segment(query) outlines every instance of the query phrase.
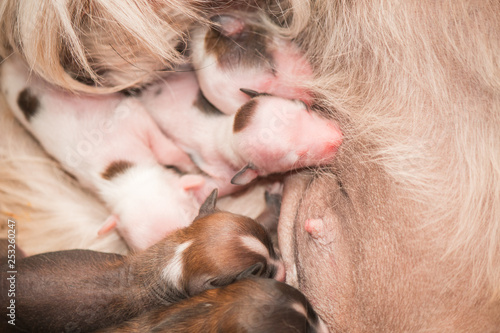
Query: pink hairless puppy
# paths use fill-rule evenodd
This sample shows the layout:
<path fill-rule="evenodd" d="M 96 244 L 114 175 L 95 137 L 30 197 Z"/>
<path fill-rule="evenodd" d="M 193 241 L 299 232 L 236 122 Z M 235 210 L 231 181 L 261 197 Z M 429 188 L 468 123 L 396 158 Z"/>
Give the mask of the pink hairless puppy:
<path fill-rule="evenodd" d="M 192 63 L 196 71 L 200 86 L 203 93 L 210 102 L 225 114 L 234 114 L 245 103 L 249 101 L 250 97 L 240 91 L 240 87 L 289 99 L 298 99 L 310 105 L 312 101 L 311 95 L 299 85 L 312 78 L 312 68 L 297 45 L 276 35 L 274 31 L 267 27 L 264 18 L 247 13 L 233 13 L 213 17 L 214 27 L 198 27 L 192 30 L 190 45 Z"/>
<path fill-rule="evenodd" d="M 240 107 L 235 115 L 226 115 L 220 112 L 206 100 L 199 90 L 194 73 L 184 72 L 171 74 L 167 80 L 148 87 L 138 97 L 163 131 L 169 135 L 179 147 L 188 153 L 199 168 L 212 177 L 213 186 L 218 187 L 222 195 L 233 192 L 236 188 L 230 184 L 243 185 L 247 184 L 258 176 L 265 176 L 275 173 L 280 173 L 299 168 L 324 164 L 331 160 L 342 140 L 342 134 L 334 121 L 323 118 L 308 109 L 304 102 L 245 90 L 250 100 Z M 198 193 L 203 197 L 209 193 Z"/>
<path fill-rule="evenodd" d="M 163 134 L 141 104 L 136 100 L 117 93 L 105 96 L 89 95 L 74 95 L 47 84 L 42 79 L 30 74 L 22 61 L 12 56 L 2 65 L 1 84 L 8 103 L 19 121 L 36 137 L 43 147 L 83 184 L 97 192 L 113 213 L 105 227 L 109 229 L 116 223 L 120 233 L 132 249 L 143 249 L 153 244 L 173 230 L 189 225 L 196 214 L 199 204 L 190 190 L 203 185 L 203 177 L 196 175 L 180 175 L 172 169 L 167 169 L 163 165 L 175 166 L 175 170 L 190 171 L 196 169 L 188 156 Z"/>

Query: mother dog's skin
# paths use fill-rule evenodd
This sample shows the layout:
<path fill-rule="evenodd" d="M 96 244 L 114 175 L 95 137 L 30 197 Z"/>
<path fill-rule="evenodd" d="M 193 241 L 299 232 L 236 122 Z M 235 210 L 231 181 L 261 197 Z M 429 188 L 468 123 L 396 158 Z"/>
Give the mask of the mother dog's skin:
<path fill-rule="evenodd" d="M 500 121 L 500 73 L 499 64 L 500 4 L 496 1 L 316 1 L 312 3 L 291 0 L 282 2 L 282 9 L 291 4 L 293 10 L 275 20 L 289 20 L 288 34 L 295 36 L 312 63 L 316 78 L 311 84 L 319 108 L 340 122 L 345 139 L 330 168 L 291 175 L 286 181 L 279 227 L 279 242 L 286 265 L 288 282 L 303 291 L 332 332 L 498 332 L 500 327 Z M 88 61 L 62 63 L 72 73 L 85 73 L 92 68 L 102 74 L 99 82 L 113 90 L 138 83 L 137 68 L 148 71 L 160 68 L 157 46 L 167 45 L 156 35 L 167 23 L 151 32 L 149 39 L 140 37 L 152 24 L 145 21 L 153 10 L 171 11 L 180 20 L 174 29 L 184 29 L 189 23 L 186 13 L 202 13 L 193 1 L 182 2 L 182 11 L 172 5 L 152 5 L 142 0 L 142 17 L 136 7 L 124 5 L 122 10 L 137 14 L 136 19 L 118 24 L 110 37 L 95 23 L 92 35 L 81 36 L 90 56 L 104 48 L 94 36 L 100 34 L 109 38 L 132 35 L 135 54 L 120 52 L 131 59 L 137 57 L 130 74 L 112 68 L 124 60 L 110 50 L 107 59 L 94 56 Z M 28 61 L 49 80 L 74 89 L 93 90 L 60 74 L 58 61 L 35 56 L 40 45 L 50 45 L 44 41 L 34 43 L 27 32 L 16 34 L 14 30 L 24 25 L 11 23 L 20 15 L 12 4 L 23 1 L 11 0 L 2 2 L 2 45 L 7 45 L 1 56 L 8 56 L 10 44 L 22 45 Z M 87 14 L 104 15 L 112 23 L 120 16 L 117 10 L 102 10 L 104 1 L 93 1 L 91 7 L 83 0 L 81 6 L 73 4 L 70 13 L 79 8 Z M 73 51 L 73 56 L 83 58 L 70 35 L 50 30 L 51 36 L 66 36 L 58 50 Z M 209 5 L 208 16 L 228 9 Z M 88 28 L 92 22 L 78 19 L 70 23 Z M 169 57 L 161 58 L 174 61 L 173 50 L 162 49 Z M 167 39 L 171 48 L 176 40 L 171 33 Z M 127 24 L 144 29 L 126 30 Z M 81 62 L 90 66 L 78 72 Z M 40 19 L 30 15 L 30 25 Z M 100 79 L 87 73 L 83 78 Z M 239 10 L 246 8 L 235 0 Z M 276 6 L 261 6 L 272 11 Z"/>

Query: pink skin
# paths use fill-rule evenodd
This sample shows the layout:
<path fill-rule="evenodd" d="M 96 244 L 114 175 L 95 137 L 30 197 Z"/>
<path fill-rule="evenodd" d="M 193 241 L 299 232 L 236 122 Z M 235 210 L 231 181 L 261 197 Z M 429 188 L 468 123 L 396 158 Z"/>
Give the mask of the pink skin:
<path fill-rule="evenodd" d="M 308 111 L 303 102 L 262 95 L 252 99 L 258 103 L 250 123 L 245 129 L 235 134 L 235 149 L 250 163 L 255 174 L 261 176 L 305 167 L 325 165 L 331 161 L 342 141 L 342 134 L 337 124 L 333 121 L 322 118 L 315 113 Z"/>
<path fill-rule="evenodd" d="M 119 94 L 103 96 L 76 96 L 49 86 L 39 79 L 32 78 L 27 87 L 28 73 L 21 63 L 11 60 L 5 66 L 4 82 L 9 82 L 5 93 L 19 120 L 37 137 L 44 147 L 84 184 L 97 191 L 112 210 L 113 215 L 106 220 L 98 234 L 104 234 L 116 226 L 129 245 L 135 249 L 144 249 L 174 230 L 187 225 L 192 219 L 201 201 L 216 187 L 222 196 L 236 191 L 257 177 L 327 163 L 334 155 L 343 138 L 335 122 L 321 118 L 311 111 L 303 101 L 265 95 L 249 96 L 239 90 L 238 85 L 231 87 L 238 90 L 233 95 L 245 95 L 241 109 L 235 114 L 225 115 L 210 107 L 208 101 L 200 99 L 200 89 L 194 72 L 172 73 L 167 81 L 148 86 L 137 98 L 126 98 Z M 307 75 L 309 68 L 293 44 L 276 39 L 264 46 L 276 65 L 263 71 L 260 66 L 240 67 L 246 87 L 261 89 L 267 92 L 285 92 L 308 99 L 308 95 L 302 95 L 286 82 L 287 75 Z M 26 86 L 40 104 L 34 116 L 28 119 L 18 107 L 17 98 Z M 225 15 L 221 19 L 227 35 L 240 36 L 248 26 L 244 22 Z M 162 168 L 161 164 L 174 165 L 187 172 L 196 169 L 187 154 L 208 176 L 187 175 L 182 177 Z M 106 180 L 102 173 L 115 161 L 126 161 L 129 165 L 116 176 Z M 223 65 L 218 74 L 236 76 L 235 72 L 224 71 Z M 255 80 L 247 81 L 249 73 L 255 73 Z M 213 76 L 215 83 L 220 76 Z M 193 191 L 198 202 L 191 196 Z"/>
<path fill-rule="evenodd" d="M 245 13 L 245 18 L 240 18 L 234 15 L 222 15 L 213 19 L 220 24 L 220 28 L 212 28 L 200 27 L 193 32 L 191 43 L 193 65 L 196 71 L 201 89 L 209 101 L 225 114 L 234 114 L 242 105 L 250 100 L 249 96 L 241 92 L 239 88 L 245 88 L 289 99 L 300 99 L 309 105 L 313 102 L 310 94 L 300 85 L 312 78 L 312 70 L 310 64 L 304 57 L 300 49 L 291 42 L 280 38 L 260 24 L 251 21 L 251 16 Z M 253 35 L 264 37 L 255 41 L 263 50 L 255 53 L 245 51 L 256 48 L 254 44 L 247 45 L 248 41 L 247 35 Z M 219 56 L 223 53 L 224 57 Z"/>
<path fill-rule="evenodd" d="M 218 188 L 220 196 L 235 192 L 242 187 L 230 185 L 230 179 L 239 169 L 232 164 L 243 166 L 245 162 L 238 159 L 229 143 L 232 137 L 232 125 L 233 117 L 222 115 L 209 115 L 199 109 L 195 104 L 200 90 L 194 72 L 183 72 L 170 74 L 165 81 L 149 86 L 137 97 L 141 102 L 161 129 L 184 151 L 189 154 L 198 167 L 207 174 L 205 185 L 196 192 L 197 200 L 202 201 L 214 188 Z"/>
<path fill-rule="evenodd" d="M 80 182 L 98 193 L 118 219 L 109 219 L 103 227 L 103 232 L 115 223 L 129 245 L 135 249 L 144 249 L 175 229 L 188 225 L 196 214 L 199 204 L 192 195 L 191 189 L 202 186 L 204 181 L 200 176 L 181 177 L 172 171 L 165 168 L 161 164 L 174 165 L 185 171 L 196 169 L 187 155 L 163 134 L 139 102 L 118 94 L 102 96 L 94 95 L 72 95 L 47 84 L 39 78 L 31 74 L 21 61 L 12 56 L 2 66 L 2 87 L 8 103 L 17 118 L 38 140 L 51 156 L 59 160 L 65 169 L 76 177 Z M 18 97 L 25 88 L 29 88 L 29 96 L 38 103 L 35 114 L 27 119 L 18 103 Z M 103 175 L 110 164 L 117 161 L 127 161 L 131 166 L 107 179 Z"/>
<path fill-rule="evenodd" d="M 307 219 L 304 226 L 305 230 L 310 234 L 312 238 L 317 240 L 323 238 L 324 236 L 324 229 L 323 220 L 321 219 Z"/>
<path fill-rule="evenodd" d="M 168 81 L 150 86 L 138 97 L 165 133 L 180 147 L 189 154 L 198 167 L 211 177 L 197 194 L 198 198 L 204 198 L 211 191 L 212 187 L 218 187 L 222 196 L 241 188 L 230 184 L 245 185 L 258 176 L 266 176 L 272 173 L 280 173 L 299 168 L 320 165 L 328 162 L 335 154 L 343 136 L 335 122 L 320 117 L 307 109 L 304 103 L 273 96 L 260 95 L 255 97 L 235 115 L 210 114 L 200 109 L 200 103 L 197 103 L 198 89 L 196 78 L 192 72 L 170 74 Z M 234 124 L 243 113 L 249 115 L 248 120 L 240 130 L 234 131 Z M 196 135 L 185 135 L 189 132 Z M 169 106 L 168 112 L 164 109 Z"/>

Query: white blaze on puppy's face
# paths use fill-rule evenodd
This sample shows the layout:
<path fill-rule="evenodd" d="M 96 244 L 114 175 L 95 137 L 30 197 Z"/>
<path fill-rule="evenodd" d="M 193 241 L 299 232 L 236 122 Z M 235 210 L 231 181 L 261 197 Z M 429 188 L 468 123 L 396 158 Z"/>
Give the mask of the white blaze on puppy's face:
<path fill-rule="evenodd" d="M 186 250 L 192 243 L 192 241 L 186 241 L 178 246 L 175 251 L 174 256 L 170 260 L 162 271 L 162 275 L 165 280 L 175 286 L 179 290 L 183 289 L 181 284 L 183 275 L 184 267 L 184 263 L 183 254 Z"/>
<path fill-rule="evenodd" d="M 243 245 L 248 248 L 251 252 L 253 252 L 257 253 L 261 255 L 265 258 L 268 259 L 270 258 L 269 254 L 269 250 L 267 248 L 261 241 L 254 237 L 248 236 L 241 236 L 239 237 Z"/>

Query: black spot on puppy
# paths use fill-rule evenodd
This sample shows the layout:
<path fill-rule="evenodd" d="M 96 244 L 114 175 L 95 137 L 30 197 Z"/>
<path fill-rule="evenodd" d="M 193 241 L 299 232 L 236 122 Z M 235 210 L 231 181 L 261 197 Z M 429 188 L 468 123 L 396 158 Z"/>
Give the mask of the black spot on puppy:
<path fill-rule="evenodd" d="M 119 161 L 114 161 L 108 165 L 108 166 L 105 170 L 101 175 L 103 179 L 109 180 L 123 173 L 133 166 L 133 163 L 128 161 L 122 160 L 117 160 Z"/>
<path fill-rule="evenodd" d="M 271 42 L 266 31 L 261 27 L 250 24 L 235 32 L 230 34 L 226 33 L 224 27 L 214 25 L 208 31 L 205 37 L 205 49 L 209 54 L 213 54 L 217 59 L 217 65 L 223 68 L 237 68 L 241 66 L 247 67 L 273 67 L 273 58 L 268 50 L 268 46 Z M 224 21 L 239 20 L 237 18 L 226 15 L 214 16 L 211 20 L 224 26 Z"/>
<path fill-rule="evenodd" d="M 30 88 L 25 88 L 19 95 L 17 101 L 17 103 L 19 107 L 24 114 L 25 117 L 27 121 L 30 121 L 33 116 L 35 116 L 39 108 L 40 104 L 38 98 L 34 95 L 33 95 L 29 89 Z"/>

